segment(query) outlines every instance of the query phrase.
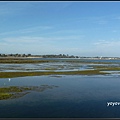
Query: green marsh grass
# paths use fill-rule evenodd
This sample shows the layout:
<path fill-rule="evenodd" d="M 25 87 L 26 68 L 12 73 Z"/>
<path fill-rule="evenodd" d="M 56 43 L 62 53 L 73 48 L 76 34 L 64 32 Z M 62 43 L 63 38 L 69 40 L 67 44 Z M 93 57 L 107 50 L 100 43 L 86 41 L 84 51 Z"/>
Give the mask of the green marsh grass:
<path fill-rule="evenodd" d="M 33 60 L 19 59 L 4 59 L 6 60 L 0 59 L 0 63 L 4 64 L 8 63 L 13 64 L 17 64 L 30 63 L 40 63 L 51 62 L 53 61 L 41 60 Z"/>
<path fill-rule="evenodd" d="M 34 91 L 41 92 L 47 89 L 54 89 L 52 88 L 57 87 L 59 86 L 50 85 L 52 86 L 48 85 L 42 85 L 40 86 L 29 86 L 25 87 L 15 86 L 4 87 L 0 87 L 0 100 L 9 99 L 13 99 L 21 97 L 29 93 L 31 92 L 29 91 Z"/>
<path fill-rule="evenodd" d="M 93 70 L 87 70 L 79 71 L 81 70 L 75 71 L 66 71 L 58 72 L 54 71 L 57 69 L 55 68 L 45 68 L 45 70 L 49 70 L 51 71 L 36 72 L 38 71 L 34 72 L 28 72 L 30 71 L 26 72 L 0 72 L 0 78 L 10 78 L 17 77 L 32 76 L 48 75 L 100 75 L 109 74 L 105 72 L 102 71 L 109 70 L 120 70 L 120 67 L 110 66 L 112 65 L 108 66 L 110 65 L 106 66 L 102 66 L 96 65 L 98 66 L 91 66 L 95 69 Z M 0 63 L 7 63 L 14 64 L 18 63 L 16 64 L 20 64 L 25 63 L 23 64 L 30 63 L 38 63 L 53 62 L 59 62 L 56 60 L 39 60 L 23 59 L 17 59 L 13 58 L 15 59 L 0 59 Z M 64 62 L 68 62 L 72 64 L 72 63 L 91 64 L 89 63 L 96 64 L 112 64 L 114 63 L 104 62 L 94 62 L 78 61 L 66 61 Z M 63 66 L 62 66 L 63 68 L 65 67 Z"/>
<path fill-rule="evenodd" d="M 86 70 L 84 71 L 71 71 L 57 72 L 53 71 L 47 72 L 0 72 L 0 78 L 8 78 L 19 77 L 30 76 L 34 76 L 49 75 L 93 75 L 102 74 L 100 75 L 104 74 L 108 74 L 109 73 L 102 72 L 102 73 L 98 70 Z"/>

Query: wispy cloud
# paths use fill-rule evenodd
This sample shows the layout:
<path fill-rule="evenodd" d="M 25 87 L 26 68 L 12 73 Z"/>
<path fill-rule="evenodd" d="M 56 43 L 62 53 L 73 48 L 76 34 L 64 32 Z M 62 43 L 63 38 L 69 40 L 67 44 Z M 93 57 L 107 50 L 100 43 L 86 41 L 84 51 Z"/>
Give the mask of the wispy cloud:
<path fill-rule="evenodd" d="M 27 36 L 13 37 L 7 37 L 0 39 L 3 41 L 7 43 L 15 43 L 13 44 L 20 43 L 24 43 L 22 44 L 27 43 L 36 43 L 36 44 L 40 42 L 44 42 L 44 43 L 48 41 L 50 42 L 54 41 L 52 42 L 57 41 L 64 41 L 64 43 L 67 39 L 67 41 L 72 40 L 80 40 L 81 36 L 71 35 L 67 36 L 61 37 L 60 36 L 56 37 L 37 37 Z"/>
<path fill-rule="evenodd" d="M 68 53 L 72 52 L 70 53 L 75 53 L 75 51 L 80 51 L 81 48 L 74 46 L 77 45 L 77 41 L 80 40 L 80 36 L 74 36 L 70 35 L 72 36 L 59 37 L 61 36 L 57 37 L 33 37 L 29 36 L 13 37 L 7 37 L 0 40 L 3 42 L 0 42 L 0 50 L 3 51 L 7 51 L 9 54 L 9 50 L 13 51 L 13 52 L 17 51 L 21 53 L 23 51 L 29 53 L 27 52 L 36 53 L 34 52 L 38 53 L 40 51 L 41 53 L 39 54 L 50 53 Z M 8 49 L 5 49 L 6 48 Z"/>
<path fill-rule="evenodd" d="M 114 40 L 114 41 L 103 40 L 99 40 L 99 41 L 94 43 L 95 46 L 100 47 L 107 47 L 105 48 L 110 47 L 116 47 L 120 46 L 120 41 L 116 40 L 118 41 Z"/>
<path fill-rule="evenodd" d="M 37 26 L 35 27 L 31 27 L 23 29 L 19 29 L 14 31 L 11 31 L 0 33 L 0 35 L 6 35 L 19 34 L 32 33 L 40 31 L 53 29 L 53 27 L 51 26 Z"/>
<path fill-rule="evenodd" d="M 18 14 L 19 12 L 23 12 L 26 8 L 27 9 L 31 7 L 31 3 L 29 2 L 24 2 L 24 4 L 21 2 L 16 2 L 13 1 L 9 2 L 0 2 L 0 15 L 5 15 Z"/>
<path fill-rule="evenodd" d="M 13 8 L 9 6 L 9 3 L 6 3 L 0 2 L 0 15 L 7 15 L 13 12 Z"/>
<path fill-rule="evenodd" d="M 119 52 L 120 50 L 120 41 L 116 40 L 111 40 L 113 41 L 109 40 L 99 40 L 98 42 L 94 43 L 94 48 L 93 46 L 94 51 L 96 51 L 98 53 L 102 56 L 104 55 L 105 56 L 119 56 L 118 50 Z"/>
<path fill-rule="evenodd" d="M 106 40 L 98 40 L 98 42 L 92 43 L 96 46 L 105 46 L 111 44 L 111 42 Z"/>
<path fill-rule="evenodd" d="M 86 22 L 86 24 L 90 23 L 93 24 L 97 24 L 95 25 L 99 24 L 97 25 L 103 25 L 108 24 L 108 23 L 110 19 L 106 18 L 108 17 L 100 16 L 102 17 L 92 17 L 78 18 L 77 17 L 76 22 L 80 22 L 78 23 L 82 22 Z"/>
<path fill-rule="evenodd" d="M 0 2 L 0 15 L 10 15 L 17 12 L 19 9 L 17 6 L 12 5 L 12 3 L 6 2 L 2 3 L 4 2 Z M 13 2 L 13 4 L 14 4 L 14 3 Z"/>

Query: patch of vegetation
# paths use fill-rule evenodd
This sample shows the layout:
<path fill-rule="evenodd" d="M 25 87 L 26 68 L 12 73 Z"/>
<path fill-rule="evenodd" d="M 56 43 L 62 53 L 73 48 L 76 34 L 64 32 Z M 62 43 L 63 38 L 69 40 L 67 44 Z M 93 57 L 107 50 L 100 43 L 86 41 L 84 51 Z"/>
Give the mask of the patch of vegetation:
<path fill-rule="evenodd" d="M 103 70 L 107 71 L 105 70 L 110 71 L 119 71 L 120 69 L 120 67 L 110 66 L 94 66 L 95 69 L 105 71 Z"/>
<path fill-rule="evenodd" d="M 35 60 L 28 58 L 23 58 L 25 57 L 21 58 L 11 58 L 7 57 L 9 58 L 0 58 L 0 63 L 3 63 L 1 64 L 5 63 L 9 63 L 13 64 L 11 63 L 15 64 L 19 63 L 17 64 L 26 63 L 38 63 L 51 62 L 67 62 L 72 64 L 73 63 L 82 63 L 80 64 L 84 63 L 85 65 L 85 63 L 89 64 L 93 63 L 91 64 L 113 64 L 113 62 L 100 62 L 102 61 L 96 62 L 98 61 L 94 62 L 92 61 L 88 61 L 84 60 L 86 61 L 82 60 L 58 60 L 60 59 L 56 60 L 58 59 L 54 60 L 50 59 L 52 60 Z"/>
<path fill-rule="evenodd" d="M 120 67 L 108 67 L 110 68 L 106 68 L 100 69 L 104 71 L 104 70 L 107 71 L 105 70 L 110 71 L 120 71 Z"/>
<path fill-rule="evenodd" d="M 69 71 L 57 72 L 53 71 L 41 72 L 0 72 L 0 78 L 7 78 L 20 77 L 29 76 L 33 76 L 48 75 L 90 75 L 105 74 L 109 74 L 104 72 L 101 73 L 100 70 L 86 70 L 84 71 Z"/>
<path fill-rule="evenodd" d="M 17 86 L 3 87 L 0 88 L 0 100 L 9 99 L 13 99 L 21 97 L 29 93 L 31 92 L 29 91 L 34 91 L 41 92 L 47 89 L 54 89 L 52 88 L 57 87 L 59 86 L 50 85 L 52 86 L 46 85 L 42 85 L 40 86 L 33 86 L 23 87 Z"/>
<path fill-rule="evenodd" d="M 13 94 L 9 93 L 0 93 L 0 100 L 8 99 L 12 97 Z"/>
<path fill-rule="evenodd" d="M 0 59 L 0 63 L 4 64 L 5 62 L 5 64 L 8 63 L 12 64 L 16 64 L 29 63 L 41 63 L 50 62 L 54 62 L 51 60 L 52 61 L 48 60 L 50 61 L 46 60 L 34 60 L 20 59 Z"/>
<path fill-rule="evenodd" d="M 46 68 L 43 70 L 57 70 L 57 68 Z"/>

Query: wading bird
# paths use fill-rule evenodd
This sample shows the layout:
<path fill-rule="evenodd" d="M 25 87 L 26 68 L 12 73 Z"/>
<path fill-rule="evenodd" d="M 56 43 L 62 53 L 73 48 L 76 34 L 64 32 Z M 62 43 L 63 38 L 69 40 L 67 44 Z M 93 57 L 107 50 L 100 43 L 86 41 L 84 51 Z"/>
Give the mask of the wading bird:
<path fill-rule="evenodd" d="M 11 79 L 9 77 L 9 83 Z"/>

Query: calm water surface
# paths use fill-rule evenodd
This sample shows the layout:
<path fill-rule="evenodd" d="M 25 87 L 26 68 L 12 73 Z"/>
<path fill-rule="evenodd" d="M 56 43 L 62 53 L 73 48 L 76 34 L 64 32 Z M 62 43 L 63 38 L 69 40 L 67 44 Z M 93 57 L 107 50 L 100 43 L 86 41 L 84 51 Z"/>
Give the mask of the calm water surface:
<path fill-rule="evenodd" d="M 116 76 L 108 75 L 104 76 L 100 75 L 89 76 L 67 75 L 55 76 L 49 75 L 51 76 L 42 76 L 24 77 L 12 78 L 10 82 L 9 83 L 8 78 L 0 79 L 0 85 L 1 87 L 6 86 L 34 86 L 47 85 L 51 86 L 52 85 L 59 86 L 52 89 L 47 89 L 41 92 L 33 91 L 20 98 L 5 100 L 1 100 L 0 103 L 0 117 L 3 118 L 120 118 L 120 113 L 119 115 L 120 107 L 120 106 L 116 106 L 112 107 L 111 106 L 107 107 L 107 102 L 119 102 L 120 100 L 120 76 Z"/>

